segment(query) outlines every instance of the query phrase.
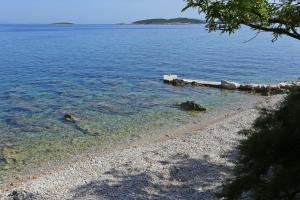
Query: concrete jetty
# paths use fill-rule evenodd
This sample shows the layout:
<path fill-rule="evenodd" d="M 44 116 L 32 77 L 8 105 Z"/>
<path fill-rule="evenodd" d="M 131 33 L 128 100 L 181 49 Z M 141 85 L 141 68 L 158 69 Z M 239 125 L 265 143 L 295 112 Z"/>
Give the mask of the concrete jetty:
<path fill-rule="evenodd" d="M 192 79 L 182 79 L 177 77 L 179 76 L 175 75 L 164 75 L 163 79 L 165 83 L 170 84 L 174 86 L 187 86 L 185 85 L 198 86 L 216 88 L 222 89 L 246 91 L 250 93 L 265 95 L 265 96 L 279 94 L 287 93 L 291 88 L 296 86 L 300 87 L 300 79 L 293 81 L 283 82 L 276 84 L 242 84 L 230 81 L 225 80 L 219 81 L 194 80 Z"/>

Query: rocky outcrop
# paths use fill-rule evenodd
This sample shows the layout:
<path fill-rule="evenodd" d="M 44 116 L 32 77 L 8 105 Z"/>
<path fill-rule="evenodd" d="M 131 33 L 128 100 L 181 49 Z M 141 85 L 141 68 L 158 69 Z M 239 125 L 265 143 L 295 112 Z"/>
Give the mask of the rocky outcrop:
<path fill-rule="evenodd" d="M 190 85 L 190 83 L 184 81 L 184 80 L 179 79 L 175 79 L 168 82 L 168 83 L 174 86 L 183 86 Z"/>
<path fill-rule="evenodd" d="M 293 87 L 300 87 L 300 79 L 298 79 L 294 81 L 290 81 L 284 82 L 277 84 L 241 84 L 229 81 L 223 80 L 220 82 L 210 81 L 198 80 L 182 79 L 178 79 L 177 75 L 165 75 L 164 78 L 164 82 L 168 84 L 170 84 L 174 86 L 188 86 L 186 85 L 195 86 L 208 87 L 224 89 L 231 90 L 238 90 L 247 92 L 253 94 L 257 94 L 265 96 L 288 93 Z"/>
<path fill-rule="evenodd" d="M 198 111 L 202 112 L 207 110 L 207 109 L 198 104 L 193 101 L 189 101 L 185 102 L 177 105 L 183 110 L 188 111 Z"/>
<path fill-rule="evenodd" d="M 264 96 L 268 96 L 272 95 L 281 94 L 287 93 L 292 86 L 288 84 L 269 85 L 268 85 L 250 84 L 246 84 L 248 85 L 241 85 L 238 89 L 242 91 L 246 91 L 253 94 L 259 94 Z"/>
<path fill-rule="evenodd" d="M 222 80 L 221 83 L 221 88 L 224 89 L 234 90 L 240 87 L 240 84 L 237 83 L 224 80 Z"/>

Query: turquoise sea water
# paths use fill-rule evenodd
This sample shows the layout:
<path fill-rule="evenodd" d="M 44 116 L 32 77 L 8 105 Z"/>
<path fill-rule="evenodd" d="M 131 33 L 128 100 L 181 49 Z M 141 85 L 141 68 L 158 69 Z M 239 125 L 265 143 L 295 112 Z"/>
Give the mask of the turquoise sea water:
<path fill-rule="evenodd" d="M 178 110 L 173 104 L 192 99 L 212 110 L 246 100 L 249 96 L 236 92 L 227 92 L 211 89 L 184 87 L 186 88 L 176 88 L 162 83 L 162 75 L 171 73 L 187 78 L 214 80 L 226 79 L 241 82 L 262 82 L 267 83 L 295 79 L 300 76 L 300 42 L 287 38 L 281 38 L 275 43 L 271 43 L 271 34 L 262 34 L 250 42 L 246 43 L 255 33 L 245 28 L 233 36 L 223 35 L 216 33 L 207 33 L 203 26 L 189 25 L 164 26 L 122 25 L 81 25 L 63 26 L 41 25 L 0 25 L 0 126 L 1 174 L 11 170 L 19 170 L 28 165 L 36 165 L 42 161 L 63 158 L 75 152 L 106 143 L 112 143 L 120 138 L 137 137 L 142 133 L 161 131 L 185 123 L 196 115 Z M 68 123 L 62 119 L 65 113 L 72 113 L 78 120 L 78 126 Z"/>

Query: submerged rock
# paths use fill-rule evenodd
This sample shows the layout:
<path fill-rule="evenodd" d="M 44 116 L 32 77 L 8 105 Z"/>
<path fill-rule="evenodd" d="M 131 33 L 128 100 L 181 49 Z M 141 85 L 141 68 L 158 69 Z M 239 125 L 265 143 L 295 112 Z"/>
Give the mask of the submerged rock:
<path fill-rule="evenodd" d="M 75 118 L 73 115 L 69 114 L 65 114 L 64 116 L 64 120 L 67 122 L 71 123 L 70 125 L 75 129 L 82 133 L 86 135 L 92 135 L 97 136 L 95 135 L 100 135 L 100 133 L 96 132 L 92 132 L 92 130 L 91 130 L 84 124 L 80 118 Z"/>
<path fill-rule="evenodd" d="M 193 101 L 189 101 L 185 102 L 177 105 L 182 109 L 188 111 L 201 111 L 199 112 L 203 111 L 202 112 L 207 110 L 207 109 L 198 104 Z"/>
<path fill-rule="evenodd" d="M 64 118 L 67 122 L 76 123 L 76 119 L 70 114 L 66 114 L 65 113 Z"/>

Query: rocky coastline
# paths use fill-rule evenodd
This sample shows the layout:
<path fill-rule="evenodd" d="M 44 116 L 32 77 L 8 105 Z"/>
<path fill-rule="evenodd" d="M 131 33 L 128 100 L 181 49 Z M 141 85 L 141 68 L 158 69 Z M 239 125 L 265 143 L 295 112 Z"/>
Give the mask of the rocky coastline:
<path fill-rule="evenodd" d="M 221 89 L 232 90 L 236 90 L 243 91 L 248 93 L 261 95 L 264 96 L 268 96 L 288 93 L 293 87 L 300 87 L 300 78 L 296 80 L 283 82 L 276 84 L 242 84 L 230 81 L 225 80 L 219 81 L 221 82 L 211 81 L 194 80 L 186 79 L 181 79 L 176 76 L 178 75 L 164 75 L 164 83 L 169 84 L 175 86 L 188 86 L 205 87 L 209 87 Z"/>

